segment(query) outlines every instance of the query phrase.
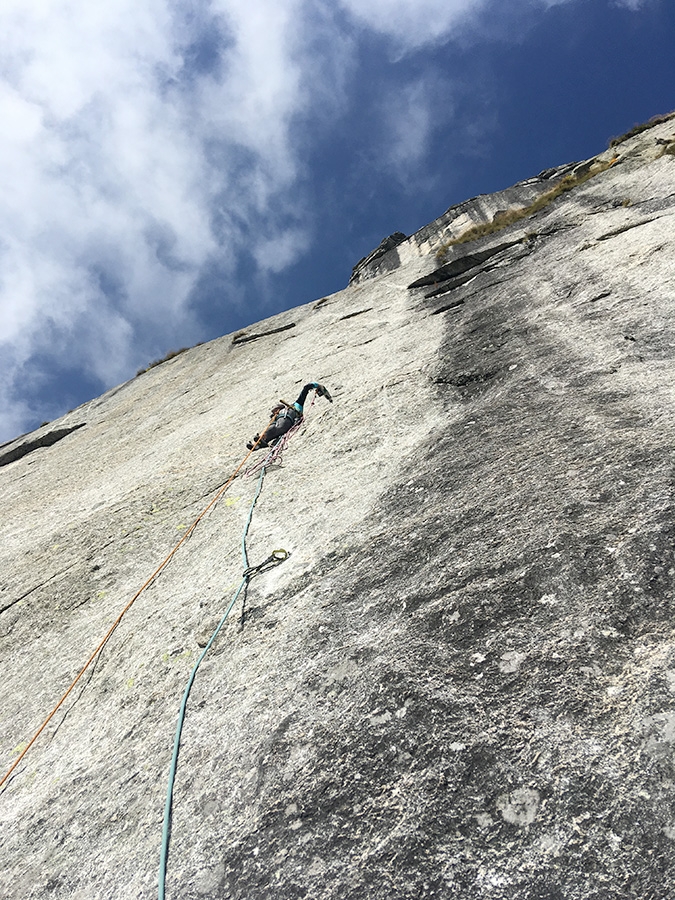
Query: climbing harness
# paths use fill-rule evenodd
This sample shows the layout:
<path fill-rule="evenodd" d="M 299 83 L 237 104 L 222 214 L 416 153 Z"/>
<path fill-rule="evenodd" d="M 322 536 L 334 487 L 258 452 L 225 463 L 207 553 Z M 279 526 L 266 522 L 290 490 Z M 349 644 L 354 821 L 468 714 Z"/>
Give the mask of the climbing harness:
<path fill-rule="evenodd" d="M 301 428 L 305 422 L 305 417 L 303 414 L 291 428 L 276 441 L 264 458 L 245 470 L 244 477 L 251 477 L 271 465 L 281 465 L 283 461 L 283 455 L 291 439 Z M 315 401 L 314 395 L 309 405 L 308 411 L 311 409 Z"/>
<path fill-rule="evenodd" d="M 164 900 L 166 871 L 171 827 L 171 816 L 173 801 L 173 792 L 182 731 L 185 717 L 187 703 L 198 668 L 214 642 L 241 594 L 247 586 L 251 578 L 285 561 L 289 555 L 285 549 L 274 550 L 263 562 L 255 566 L 250 566 L 247 553 L 246 540 L 251 523 L 254 509 L 261 492 L 266 470 L 264 465 L 260 471 L 257 488 L 250 507 L 243 533 L 241 546 L 243 567 L 242 580 L 208 642 L 196 662 L 189 677 L 180 708 L 175 735 L 165 804 L 160 859 L 158 889 L 158 900 Z"/>
<path fill-rule="evenodd" d="M 283 454 L 286 449 L 291 438 L 300 428 L 304 421 L 301 419 L 292 428 L 279 438 L 262 460 L 247 469 L 244 473 L 244 477 L 250 477 L 271 465 L 281 465 L 283 461 Z"/>

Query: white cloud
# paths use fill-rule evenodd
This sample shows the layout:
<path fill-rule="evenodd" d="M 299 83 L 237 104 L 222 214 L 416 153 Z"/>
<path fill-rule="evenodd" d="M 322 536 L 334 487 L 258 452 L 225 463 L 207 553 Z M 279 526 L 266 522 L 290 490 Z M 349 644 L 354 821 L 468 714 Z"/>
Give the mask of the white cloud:
<path fill-rule="evenodd" d="M 23 423 L 32 417 L 30 409 L 27 404 L 21 401 L 17 402 L 3 386 L 0 390 L 0 447 L 4 441 L 8 441 L 15 436 L 24 433 Z"/>
<path fill-rule="evenodd" d="M 291 143 L 292 118 L 312 101 L 313 87 L 302 78 L 308 63 L 298 42 L 304 0 L 218 0 L 199 6 L 167 0 L 111 0 L 98 5 L 81 0 L 5 0 L 0 11 L 0 114 L 3 124 L 0 152 L 4 188 L 0 200 L 0 380 L 7 386 L 35 353 L 61 355 L 108 384 L 126 377 L 141 346 L 171 344 L 175 335 L 195 328 L 188 300 L 203 267 L 216 258 L 220 267 L 234 267 L 237 253 L 264 222 L 259 246 L 248 247 L 272 272 L 290 263 L 306 248 L 306 239 L 286 223 L 276 231 L 269 211 L 273 204 L 283 213 L 293 207 L 282 195 L 297 175 L 297 155 Z M 12 427 L 27 413 L 26 402 L 4 398 L 4 429 Z"/>
<path fill-rule="evenodd" d="M 451 120 L 454 114 L 453 85 L 432 73 L 416 79 L 389 95 L 383 102 L 383 114 L 386 139 L 383 155 L 393 173 L 412 190 L 417 190 L 417 180 L 426 170 L 422 163 L 430 148 L 430 143 L 437 129 Z"/>
<path fill-rule="evenodd" d="M 202 274 L 217 261 L 219 271 L 234 273 L 243 253 L 256 262 L 263 277 L 291 265 L 312 243 L 295 189 L 304 157 L 304 147 L 342 106 L 347 76 L 356 57 L 357 29 L 340 30 L 335 16 L 346 12 L 357 25 L 386 36 L 403 52 L 446 39 L 483 15 L 493 0 L 309 0 L 108 0 L 3 0 L 0 10 L 0 169 L 4 176 L 0 200 L 0 383 L 3 387 L 0 441 L 36 413 L 35 404 L 18 384 L 37 357 L 61 359 L 107 386 L 129 375 L 139 360 L 199 333 L 191 298 Z M 424 75 L 381 103 L 383 156 L 390 167 L 403 171 L 423 159 L 434 131 L 438 91 Z M 521 3 L 550 4 L 553 0 L 517 0 Z M 616 0 L 636 9 L 639 0 Z"/>
<path fill-rule="evenodd" d="M 419 162 L 425 153 L 432 128 L 432 118 L 430 104 L 433 98 L 433 93 L 423 79 L 406 86 L 388 105 L 387 117 L 391 139 L 388 149 L 389 160 L 397 168 L 407 168 L 413 163 Z"/>
<path fill-rule="evenodd" d="M 489 0 L 340 0 L 341 4 L 357 19 L 376 31 L 394 38 L 409 49 L 446 38 L 453 29 L 460 27 L 484 8 Z"/>
<path fill-rule="evenodd" d="M 281 271 L 289 265 L 302 253 L 308 249 L 310 241 L 306 232 L 300 229 L 287 229 L 261 242 L 254 250 L 254 256 L 262 273 L 276 273 Z"/>

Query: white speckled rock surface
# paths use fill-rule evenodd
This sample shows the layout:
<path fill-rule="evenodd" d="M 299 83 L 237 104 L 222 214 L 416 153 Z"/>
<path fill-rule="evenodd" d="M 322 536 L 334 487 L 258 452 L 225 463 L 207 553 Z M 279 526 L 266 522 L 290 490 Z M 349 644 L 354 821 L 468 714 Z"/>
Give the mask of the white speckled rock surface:
<path fill-rule="evenodd" d="M 268 470 L 247 545 L 253 565 L 281 546 L 291 554 L 283 564 L 254 578 L 200 668 L 189 700 L 177 775 L 167 879 L 168 899 L 429 898 L 558 900 L 671 897 L 675 863 L 674 425 L 675 421 L 675 158 L 664 151 L 675 130 L 671 120 L 620 144 L 616 163 L 527 219 L 450 251 L 444 262 L 503 247 L 408 289 L 440 267 L 433 252 L 461 221 L 478 221 L 470 201 L 367 265 L 351 288 L 246 329 L 184 353 L 0 450 L 0 491 L 3 513 L 0 553 L 0 766 L 6 771 L 124 607 L 246 453 L 245 442 L 265 424 L 276 398 L 293 401 L 305 381 L 325 382 L 336 402 L 316 401 L 279 467 Z M 240 538 L 257 482 L 239 477 L 126 615 L 97 660 L 0 792 L 0 897 L 147 899 L 156 896 L 163 808 L 177 712 L 190 670 L 241 578 Z M 532 202 L 534 180 L 473 204 L 482 214 Z"/>

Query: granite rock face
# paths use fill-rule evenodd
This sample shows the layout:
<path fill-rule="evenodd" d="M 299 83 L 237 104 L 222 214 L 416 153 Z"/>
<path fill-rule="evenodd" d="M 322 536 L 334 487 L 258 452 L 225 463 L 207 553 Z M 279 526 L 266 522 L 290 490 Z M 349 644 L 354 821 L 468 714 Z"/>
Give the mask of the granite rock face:
<path fill-rule="evenodd" d="M 376 249 L 360 260 L 353 268 L 349 283 L 351 285 L 358 283 L 365 277 L 372 277 L 377 274 L 382 274 L 400 265 L 395 249 L 398 245 L 407 240 L 407 236 L 401 232 L 395 232 L 382 240 Z"/>
<path fill-rule="evenodd" d="M 252 565 L 283 547 L 289 559 L 253 578 L 197 673 L 187 709 L 174 796 L 166 896 L 183 900 L 239 898 L 468 898 L 472 900 L 592 900 L 672 898 L 675 875 L 675 261 L 675 123 L 665 122 L 612 149 L 613 165 L 528 217 L 476 240 L 434 252 L 461 230 L 457 217 L 530 205 L 533 191 L 565 170 L 554 170 L 498 196 L 477 198 L 390 249 L 399 261 L 382 275 L 366 268 L 347 290 L 184 353 L 1 450 L 0 489 L 5 514 L 0 559 L 1 762 L 6 771 L 120 612 L 243 458 L 245 441 L 264 425 L 277 397 L 292 401 L 305 380 L 324 381 L 336 402 L 316 401 L 279 465 L 268 469 L 247 541 Z M 129 609 L 97 660 L 18 766 L 0 795 L 0 894 L 9 898 L 149 898 L 156 895 L 164 797 L 179 704 L 191 669 L 241 579 L 240 541 L 257 480 L 239 476 L 159 576 Z"/>

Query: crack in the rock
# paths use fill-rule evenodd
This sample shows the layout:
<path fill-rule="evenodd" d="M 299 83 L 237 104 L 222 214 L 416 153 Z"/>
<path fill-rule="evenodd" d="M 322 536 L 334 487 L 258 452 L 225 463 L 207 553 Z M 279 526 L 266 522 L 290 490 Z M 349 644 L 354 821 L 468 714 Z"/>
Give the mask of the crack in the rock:
<path fill-rule="evenodd" d="M 296 323 L 292 323 L 264 332 L 235 335 L 232 340 L 232 345 L 235 346 L 254 341 L 260 338 L 280 333 L 296 327 Z"/>
<path fill-rule="evenodd" d="M 65 574 L 77 565 L 77 563 L 72 563 L 63 570 L 51 576 L 45 580 L 34 586 L 4 606 L 0 608 L 0 614 L 5 612 L 24 599 L 36 591 L 52 582 L 56 579 Z"/>
<path fill-rule="evenodd" d="M 518 239 L 502 243 L 488 249 L 471 254 L 467 254 L 441 266 L 429 274 L 408 285 L 408 289 L 435 285 L 465 273 L 480 266 L 490 258 L 524 241 L 520 237 Z"/>
<path fill-rule="evenodd" d="M 450 282 L 445 282 L 439 288 L 424 295 L 424 299 L 430 299 L 448 293 L 469 282 L 478 276 L 482 272 L 492 271 L 495 267 L 489 266 L 482 269 L 478 272 L 471 270 L 467 273 L 454 279 Z"/>
<path fill-rule="evenodd" d="M 622 234 L 634 228 L 639 227 L 645 224 L 648 224 L 661 218 L 660 216 L 655 216 L 655 217 L 628 224 L 609 232 L 596 238 L 597 241 L 603 241 Z"/>
<path fill-rule="evenodd" d="M 511 273 L 506 277 L 490 281 L 485 284 L 480 283 L 478 290 L 473 290 L 467 293 L 463 291 L 462 303 L 474 297 L 480 296 L 485 292 L 493 288 L 506 283 L 516 278 L 520 277 L 518 273 Z M 482 275 L 494 270 L 492 268 L 487 270 L 482 270 L 474 274 L 472 280 L 478 278 Z M 444 309 L 432 311 L 432 315 L 437 312 L 441 312 L 450 307 L 444 307 Z"/>
<path fill-rule="evenodd" d="M 436 289 L 424 295 L 424 299 L 429 299 L 441 296 L 455 290 L 460 287 L 470 282 L 481 275 L 504 267 L 503 261 L 499 261 L 487 266 L 479 266 L 468 271 L 462 275 L 444 282 Z M 515 262 L 523 256 L 511 259 L 510 262 Z"/>
<path fill-rule="evenodd" d="M 433 310 L 431 314 L 436 315 L 458 308 L 464 304 L 465 300 L 460 298 L 442 306 L 437 309 Z"/>
<path fill-rule="evenodd" d="M 372 311 L 373 307 L 369 307 L 364 309 L 353 312 L 341 317 L 340 320 L 341 321 L 347 320 L 371 311 Z"/>
<path fill-rule="evenodd" d="M 33 438 L 18 445 L 15 445 L 0 455 L 0 467 L 8 464 L 22 458 L 34 450 L 44 447 L 48 447 L 53 445 L 75 431 L 85 426 L 84 422 L 71 427 L 56 429 Z"/>

